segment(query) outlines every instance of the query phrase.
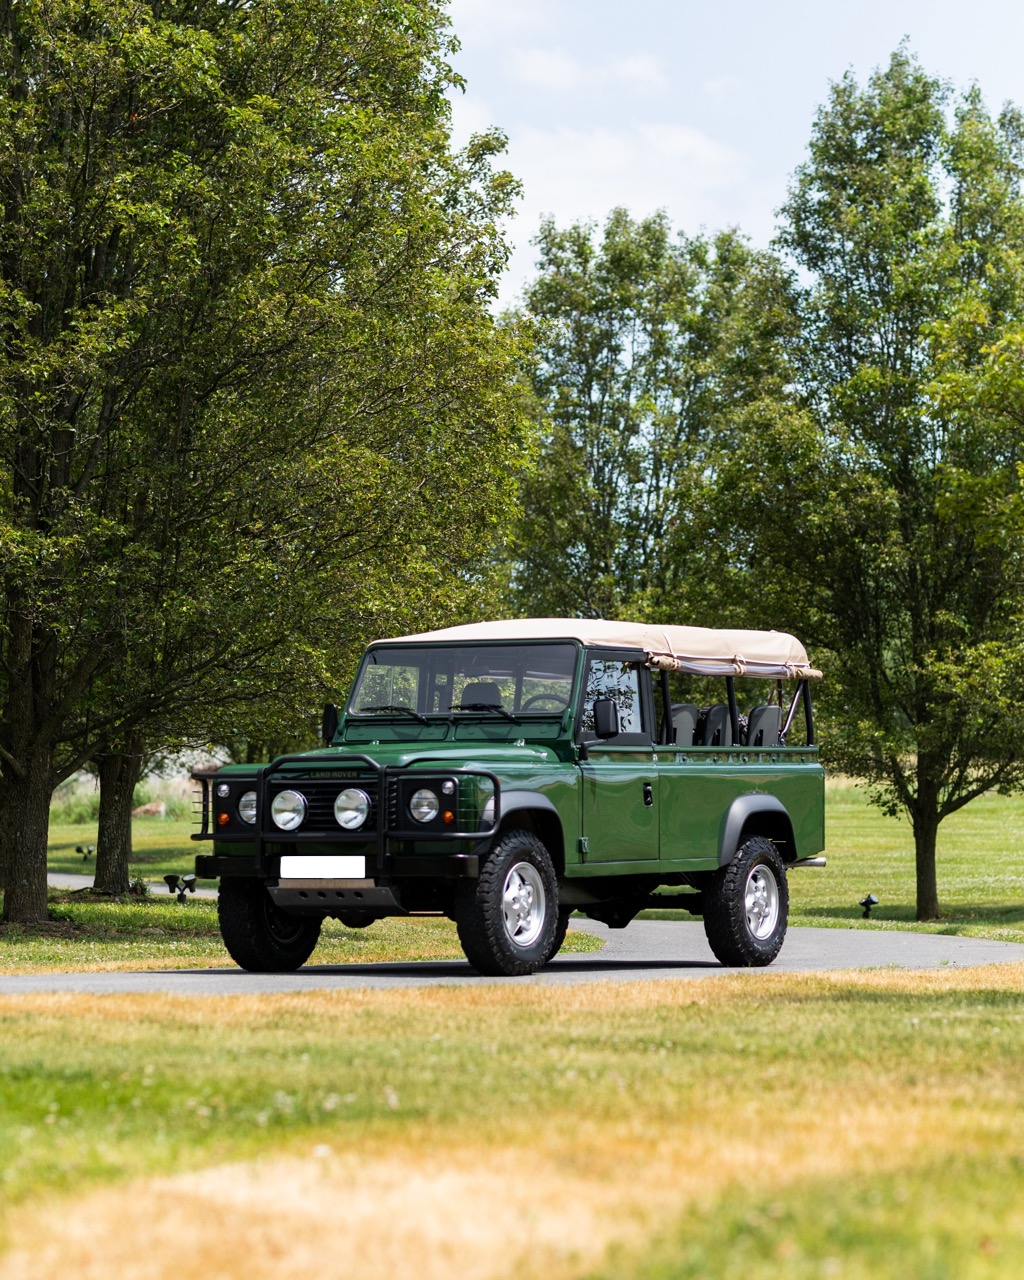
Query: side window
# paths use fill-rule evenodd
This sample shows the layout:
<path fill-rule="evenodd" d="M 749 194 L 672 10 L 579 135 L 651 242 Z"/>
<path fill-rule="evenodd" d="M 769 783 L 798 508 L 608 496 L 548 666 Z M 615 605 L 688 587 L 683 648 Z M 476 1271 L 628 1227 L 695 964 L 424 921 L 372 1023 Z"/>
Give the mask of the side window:
<path fill-rule="evenodd" d="M 399 662 L 381 662 L 367 667 L 360 686 L 357 699 L 351 710 L 358 712 L 381 706 L 402 706 L 416 709 L 420 678 L 420 667 Z"/>
<path fill-rule="evenodd" d="M 645 729 L 640 687 L 640 672 L 636 663 L 604 658 L 591 658 L 588 668 L 581 727 L 584 731 L 592 732 L 594 728 L 594 717 L 593 706 L 596 701 L 607 698 L 615 701 L 619 709 L 620 732 L 624 734 L 642 734 Z"/>

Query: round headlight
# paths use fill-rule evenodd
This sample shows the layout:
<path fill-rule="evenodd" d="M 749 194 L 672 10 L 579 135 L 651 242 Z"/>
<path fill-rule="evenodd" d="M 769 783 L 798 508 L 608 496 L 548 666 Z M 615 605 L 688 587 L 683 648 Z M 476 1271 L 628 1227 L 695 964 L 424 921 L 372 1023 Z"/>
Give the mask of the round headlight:
<path fill-rule="evenodd" d="M 415 819 L 422 823 L 430 822 L 436 817 L 439 811 L 439 801 L 437 796 L 433 791 L 424 788 L 415 792 L 410 801 L 410 811 Z"/>
<path fill-rule="evenodd" d="M 251 825 L 256 824 L 257 812 L 257 793 L 251 790 L 244 793 L 239 799 L 237 808 L 239 819 Z"/>
<path fill-rule="evenodd" d="M 274 823 L 282 830 L 289 831 L 298 828 L 304 820 L 307 812 L 307 803 L 305 798 L 301 793 L 289 789 L 278 793 L 274 798 L 271 805 L 271 813 Z"/>
<path fill-rule="evenodd" d="M 334 815 L 339 825 L 348 830 L 355 830 L 364 824 L 369 814 L 371 802 L 369 797 L 362 789 L 350 788 L 339 793 L 334 802 Z"/>

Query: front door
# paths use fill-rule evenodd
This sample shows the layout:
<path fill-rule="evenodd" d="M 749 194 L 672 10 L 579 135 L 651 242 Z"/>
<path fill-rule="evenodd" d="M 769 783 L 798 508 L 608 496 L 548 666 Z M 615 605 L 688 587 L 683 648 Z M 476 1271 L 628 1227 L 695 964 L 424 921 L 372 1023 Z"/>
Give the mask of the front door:
<path fill-rule="evenodd" d="M 587 742 L 587 759 L 581 761 L 584 856 L 586 863 L 631 863 L 657 860 L 659 855 L 658 783 L 654 736 L 652 732 L 653 709 L 648 698 L 645 672 L 634 656 L 597 652 L 589 654 L 579 738 Z M 609 739 L 594 741 L 593 703 L 599 699 L 612 699 L 618 706 L 619 732 Z"/>

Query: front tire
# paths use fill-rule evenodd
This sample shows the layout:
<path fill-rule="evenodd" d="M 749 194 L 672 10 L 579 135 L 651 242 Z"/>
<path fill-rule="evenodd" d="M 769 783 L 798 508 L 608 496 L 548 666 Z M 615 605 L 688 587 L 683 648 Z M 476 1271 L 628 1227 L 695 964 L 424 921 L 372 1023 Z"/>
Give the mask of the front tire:
<path fill-rule="evenodd" d="M 716 873 L 706 893 L 704 924 L 707 939 L 717 959 L 724 965 L 735 967 L 755 967 L 768 965 L 777 957 L 785 937 L 788 921 L 788 886 L 784 864 L 774 844 L 764 837 L 752 837 L 743 844 L 731 862 Z"/>
<path fill-rule="evenodd" d="M 459 939 L 468 961 L 482 974 L 490 976 L 520 976 L 536 972 L 551 958 L 559 924 L 556 877 L 551 857 L 542 842 L 531 833 L 517 829 L 502 836 L 481 868 L 478 881 L 461 884 L 456 919 Z"/>
<path fill-rule="evenodd" d="M 573 909 L 571 906 L 558 909 L 558 921 L 553 938 L 548 962 L 554 959 L 560 951 L 564 943 Z"/>
<path fill-rule="evenodd" d="M 229 955 L 241 968 L 256 972 L 291 972 L 302 966 L 313 952 L 319 938 L 322 921 L 320 917 L 300 917 L 289 915 L 278 908 L 267 891 L 263 881 L 247 877 L 230 877 L 221 881 L 218 898 L 218 917 L 222 938 Z"/>

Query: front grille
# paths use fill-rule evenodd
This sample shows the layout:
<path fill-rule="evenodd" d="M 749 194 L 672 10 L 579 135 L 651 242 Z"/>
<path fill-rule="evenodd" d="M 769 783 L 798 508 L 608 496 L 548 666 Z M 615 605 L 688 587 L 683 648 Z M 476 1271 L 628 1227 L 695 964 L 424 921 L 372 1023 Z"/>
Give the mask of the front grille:
<path fill-rule="evenodd" d="M 353 768 L 338 770 L 297 767 L 298 757 L 286 761 L 292 768 L 276 770 L 259 786 L 261 813 L 257 837 L 260 842 L 369 841 L 379 846 L 380 856 L 386 859 L 389 839 L 439 838 L 470 839 L 483 830 L 480 820 L 487 805 L 494 806 L 498 793 L 498 779 L 490 772 L 455 769 L 438 774 L 406 769 L 359 772 Z M 370 799 L 370 810 L 364 825 L 353 831 L 341 827 L 334 816 L 334 804 L 339 792 L 347 788 L 360 788 Z M 300 792 L 306 800 L 306 815 L 299 828 L 285 832 L 272 821 L 271 810 L 274 799 L 286 789 Z M 427 823 L 418 823 L 409 811 L 412 794 L 424 786 L 436 792 L 442 804 L 438 817 Z M 447 780 L 456 781 L 457 792 L 448 798 L 443 793 Z M 442 813 L 449 807 L 454 811 L 453 821 L 445 824 Z"/>
<path fill-rule="evenodd" d="M 278 831 L 269 813 L 269 807 L 276 795 L 285 790 L 296 790 L 306 798 L 308 809 L 306 818 L 299 830 L 302 834 L 323 833 L 333 838 L 341 836 L 365 837 L 366 833 L 377 831 L 379 782 L 376 776 L 361 778 L 345 777 L 328 780 L 277 775 L 270 783 L 268 794 L 268 813 L 264 830 L 274 833 Z M 371 803 L 370 813 L 365 823 L 354 831 L 348 831 L 337 823 L 333 809 L 337 795 L 347 788 L 358 788 L 369 796 Z M 279 833 L 285 837 L 289 833 Z"/>

